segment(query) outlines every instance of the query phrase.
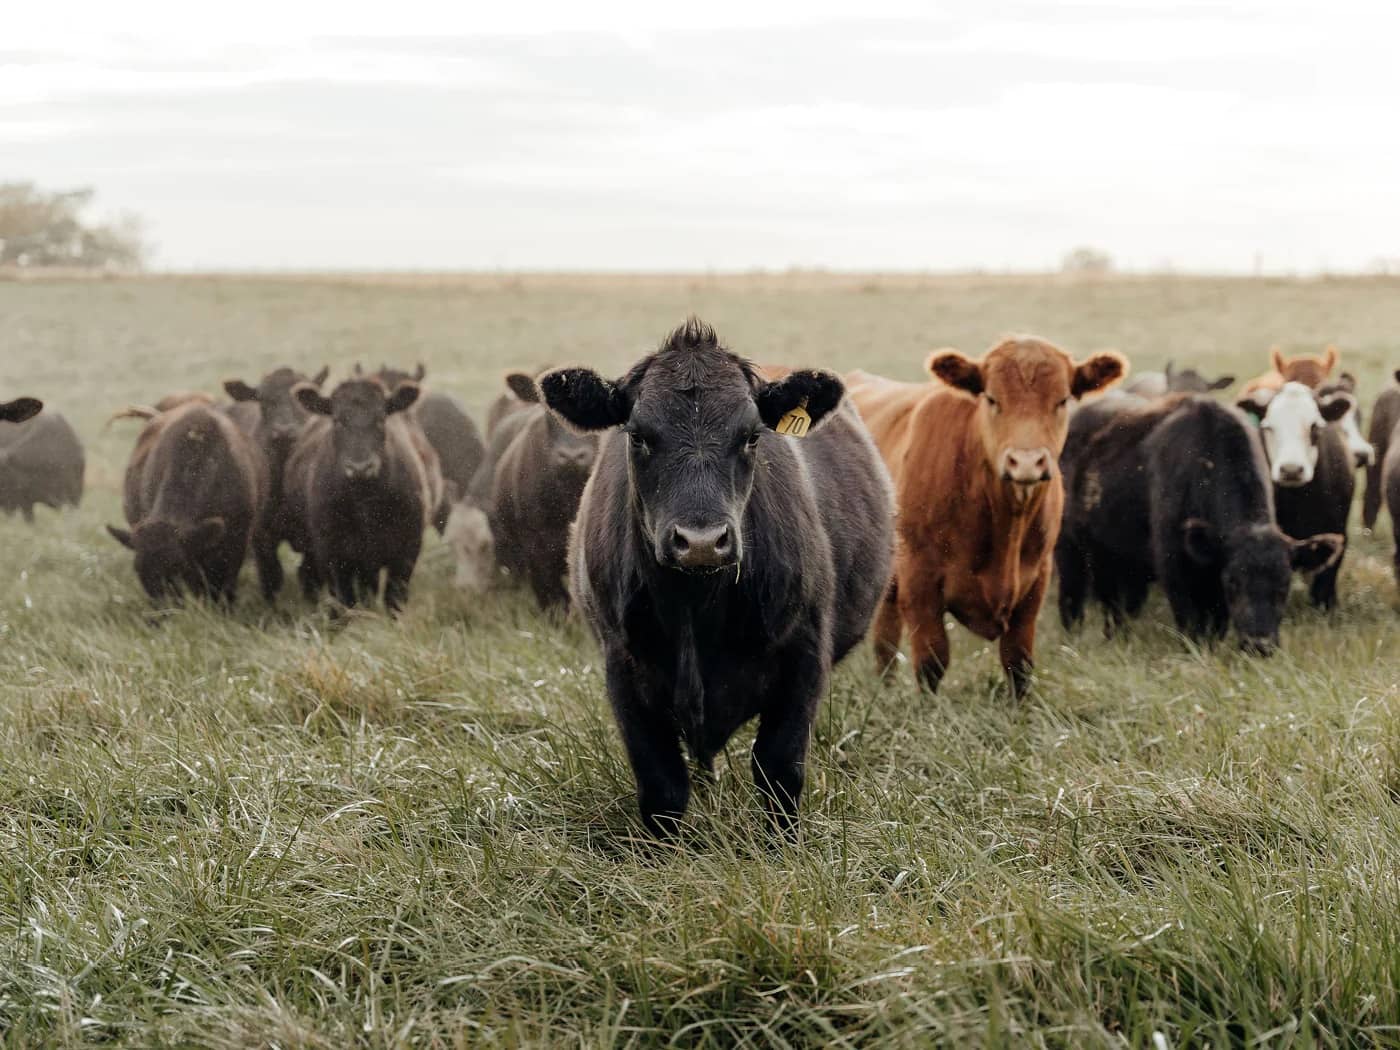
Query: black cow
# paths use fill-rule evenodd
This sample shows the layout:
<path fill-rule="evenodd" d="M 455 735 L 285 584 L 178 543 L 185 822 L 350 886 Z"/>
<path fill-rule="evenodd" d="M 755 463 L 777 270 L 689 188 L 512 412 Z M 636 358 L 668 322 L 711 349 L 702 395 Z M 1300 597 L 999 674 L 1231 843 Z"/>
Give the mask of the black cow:
<path fill-rule="evenodd" d="M 41 402 L 26 398 L 0 406 L 0 509 L 7 513 L 19 511 L 27 522 L 33 522 L 35 505 L 42 504 L 57 509 L 66 506 L 78 506 L 82 498 L 85 467 L 84 449 L 75 431 L 62 415 L 51 411 L 40 412 Z"/>
<path fill-rule="evenodd" d="M 1155 576 L 1151 549 L 1145 534 L 1151 517 L 1150 495 L 1144 482 L 1147 466 L 1142 439 L 1181 402 L 1179 396 L 1156 402 L 1132 395 L 1117 395 L 1084 402 L 1071 417 L 1060 461 L 1066 491 L 1062 526 L 1055 552 L 1060 620 L 1067 629 L 1075 628 L 1083 618 L 1086 599 L 1091 595 L 1105 609 L 1105 635 L 1112 636 L 1125 619 L 1140 612 Z"/>
<path fill-rule="evenodd" d="M 267 487 L 263 461 L 249 439 L 226 414 L 205 404 L 188 404 L 152 418 L 139 436 L 127 467 L 123 495 L 124 513 L 130 529 L 107 526 L 114 538 L 135 552 L 135 570 L 146 593 L 154 600 L 177 598 L 182 591 L 231 602 L 235 596 L 238 575 L 263 508 Z"/>
<path fill-rule="evenodd" d="M 470 594 L 482 592 L 497 576 L 498 562 L 496 553 L 494 491 L 497 465 L 522 427 L 532 417 L 523 410 L 540 401 L 533 378 L 523 372 L 511 372 L 504 378 L 510 392 L 502 395 L 492 409 L 495 425 L 490 428 L 482 461 L 475 474 L 451 509 L 443 535 L 452 549 L 456 563 L 455 585 Z"/>
<path fill-rule="evenodd" d="M 1149 399 L 1164 396 L 1170 393 L 1209 393 L 1226 389 L 1236 381 L 1234 375 L 1224 375 L 1212 380 L 1191 367 L 1178 371 L 1174 367 L 1174 362 L 1169 360 L 1163 372 L 1141 372 L 1128 379 L 1118 388 L 1121 393 L 1135 395 Z"/>
<path fill-rule="evenodd" d="M 434 523 L 439 532 L 443 532 L 450 504 L 464 495 L 480 468 L 486 455 L 486 445 L 477 426 L 461 403 L 450 395 L 421 386 L 426 374 L 426 368 L 419 362 L 412 373 L 383 364 L 374 375 L 391 391 L 404 382 L 420 383 L 420 396 L 410 411 L 410 419 L 417 423 L 428 443 L 436 453 L 444 482 L 447 501 Z"/>
<path fill-rule="evenodd" d="M 1337 576 L 1346 550 L 1345 536 L 1355 488 L 1355 457 L 1340 423 L 1355 410 L 1355 401 L 1349 393 L 1337 392 L 1324 395 L 1296 382 L 1287 382 L 1261 404 L 1262 390 L 1238 402 L 1241 409 L 1258 420 L 1273 487 L 1277 523 L 1284 533 L 1298 541 L 1324 532 L 1343 536 L 1343 545 L 1339 555 L 1311 576 L 1310 593 L 1313 603 L 1328 610 L 1336 605 Z"/>
<path fill-rule="evenodd" d="M 779 829 L 795 830 L 811 727 L 833 665 L 862 639 L 889 580 L 893 546 L 892 489 L 881 458 L 851 407 L 842 405 L 843 384 L 831 373 L 803 370 L 769 382 L 748 362 L 721 347 L 710 327 L 692 318 L 615 383 L 581 367 L 550 372 L 539 381 L 549 406 L 585 432 L 609 431 L 584 496 L 571 542 L 570 575 L 574 597 L 604 650 L 608 691 L 636 779 L 642 820 L 653 834 L 671 833 L 687 807 L 691 783 L 680 744 L 705 769 L 738 727 L 756 715 L 760 721 L 752 756 L 753 776 Z M 773 433 L 806 415 L 814 429 L 800 441 Z"/>
<path fill-rule="evenodd" d="M 570 597 L 565 581 L 570 528 L 597 454 L 598 440 L 596 434 L 575 432 L 540 403 L 528 403 L 498 425 L 491 444 L 506 443 L 492 471 L 490 495 L 486 505 L 494 539 L 495 555 L 500 566 L 514 577 L 527 580 L 542 610 L 567 606 Z"/>
<path fill-rule="evenodd" d="M 311 598 L 326 584 L 340 603 L 348 607 L 379 594 L 381 572 L 388 574 L 383 591 L 386 608 L 392 613 L 402 608 L 420 550 L 424 531 L 442 500 L 442 484 L 435 457 L 426 458 L 415 444 L 411 425 L 402 416 L 420 394 L 417 385 L 407 381 L 390 392 L 376 379 L 352 379 L 340 383 L 328 398 L 309 383 L 294 388 L 294 395 L 308 411 L 323 418 L 313 421 L 303 432 L 286 466 L 284 505 L 292 547 L 304 555 L 300 576 L 304 593 Z"/>
<path fill-rule="evenodd" d="M 223 386 L 233 403 L 228 410 L 231 417 L 262 453 L 269 481 L 268 500 L 262 519 L 253 539 L 253 552 L 264 598 L 272 602 L 282 587 L 283 573 L 277 549 L 287 537 L 287 527 L 283 517 L 283 480 L 286 464 L 297 441 L 311 417 L 291 392 L 297 385 L 308 383 L 319 388 L 329 374 L 325 366 L 311 379 L 290 367 L 281 367 L 263 376 L 256 388 L 239 379 L 226 380 Z"/>
<path fill-rule="evenodd" d="M 1078 588 L 1080 609 L 1085 586 L 1093 585 L 1097 597 L 1116 596 L 1117 605 L 1107 598 L 1111 621 L 1140 606 L 1148 580 L 1161 581 L 1180 631 L 1193 638 L 1221 637 L 1232 624 L 1246 650 L 1265 656 L 1274 649 L 1292 572 L 1318 572 L 1339 557 L 1345 541 L 1341 535 L 1323 534 L 1295 541 L 1276 525 L 1272 487 L 1258 434 L 1239 413 L 1202 396 L 1184 396 L 1145 405 L 1124 404 L 1116 414 L 1107 403 L 1097 426 L 1088 418 L 1072 452 L 1074 483 L 1067 493 L 1067 514 L 1057 555 L 1062 583 Z M 1073 622 L 1076 602 L 1061 596 L 1062 616 Z"/>
<path fill-rule="evenodd" d="M 1394 377 L 1396 384 L 1388 387 L 1378 396 L 1372 411 L 1368 439 L 1374 450 L 1374 457 L 1367 469 L 1367 481 L 1363 504 L 1363 526 L 1368 530 L 1373 529 L 1388 490 L 1384 467 L 1390 449 L 1400 442 L 1400 370 L 1396 370 Z M 1392 528 L 1400 537 L 1400 526 L 1392 513 Z"/>

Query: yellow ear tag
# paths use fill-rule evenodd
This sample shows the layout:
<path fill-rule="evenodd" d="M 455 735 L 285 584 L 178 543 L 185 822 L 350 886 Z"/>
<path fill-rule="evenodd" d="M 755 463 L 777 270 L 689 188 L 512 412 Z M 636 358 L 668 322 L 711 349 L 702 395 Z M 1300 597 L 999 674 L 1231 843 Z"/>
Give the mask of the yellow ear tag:
<path fill-rule="evenodd" d="M 780 419 L 775 429 L 777 433 L 798 438 L 805 436 L 811 427 L 811 418 L 806 409 L 807 399 L 803 398 L 799 405 L 788 412 Z"/>

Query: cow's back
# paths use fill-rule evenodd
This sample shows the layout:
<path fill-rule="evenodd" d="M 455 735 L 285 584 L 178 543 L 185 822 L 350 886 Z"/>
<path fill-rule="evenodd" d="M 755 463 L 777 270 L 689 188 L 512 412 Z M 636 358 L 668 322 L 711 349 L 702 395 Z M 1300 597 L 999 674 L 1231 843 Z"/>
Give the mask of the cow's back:
<path fill-rule="evenodd" d="M 916 411 L 925 398 L 935 395 L 938 390 L 930 383 L 910 383 L 892 380 L 857 370 L 845 376 L 847 397 L 856 408 L 891 476 L 896 479 L 913 437 L 913 422 Z"/>
<path fill-rule="evenodd" d="M 22 507 L 40 503 L 56 508 L 65 505 L 78 505 L 82 496 L 85 465 L 84 449 L 76 433 L 65 417 L 58 413 L 46 411 L 22 423 L 0 422 L 0 499 L 6 507 Z"/>
<path fill-rule="evenodd" d="M 819 428 L 803 439 L 778 438 L 792 443 L 802 465 L 798 482 L 809 487 L 830 552 L 833 582 L 832 660 L 839 660 L 863 639 L 875 610 L 887 589 L 893 554 L 894 493 L 890 478 L 877 448 L 852 405 L 845 403 Z M 791 522 L 790 527 L 803 529 L 804 522 Z M 818 546 L 812 556 L 820 556 Z"/>
<path fill-rule="evenodd" d="M 1224 529 L 1243 524 L 1268 524 L 1274 521 L 1274 502 L 1264 452 L 1256 432 L 1239 413 L 1201 395 L 1184 399 L 1145 439 L 1148 478 L 1153 500 L 1154 540 L 1175 545 L 1183 522 L 1195 517 Z"/>
<path fill-rule="evenodd" d="M 476 425 L 460 404 L 449 395 L 437 392 L 431 392 L 424 395 L 414 409 L 414 414 L 428 441 L 436 452 L 444 481 L 455 485 L 457 495 L 465 494 L 485 457 L 485 446 Z"/>

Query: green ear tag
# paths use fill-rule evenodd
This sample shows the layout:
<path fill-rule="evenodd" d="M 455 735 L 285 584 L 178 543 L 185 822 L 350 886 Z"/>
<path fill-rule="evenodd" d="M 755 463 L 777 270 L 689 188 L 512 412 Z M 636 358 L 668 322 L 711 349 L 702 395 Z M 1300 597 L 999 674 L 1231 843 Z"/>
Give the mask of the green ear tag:
<path fill-rule="evenodd" d="M 775 429 L 777 433 L 798 438 L 805 436 L 811 427 L 811 418 L 806 409 L 807 399 L 803 398 L 799 405 L 788 412 L 780 419 Z"/>

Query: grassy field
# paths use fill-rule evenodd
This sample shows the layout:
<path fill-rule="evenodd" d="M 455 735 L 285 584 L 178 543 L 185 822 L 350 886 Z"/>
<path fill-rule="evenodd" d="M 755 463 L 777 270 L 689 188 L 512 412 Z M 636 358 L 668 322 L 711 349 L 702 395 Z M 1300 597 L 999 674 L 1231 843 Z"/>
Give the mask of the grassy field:
<path fill-rule="evenodd" d="M 952 668 L 938 697 L 876 684 L 864 649 L 839 671 L 815 732 L 801 846 L 770 851 L 747 774 L 748 732 L 735 739 L 682 849 L 645 841 L 590 640 L 578 623 L 544 623 L 518 592 L 467 603 L 452 591 L 449 552 L 433 537 L 400 623 L 369 612 L 339 622 L 288 594 L 274 611 L 257 599 L 250 569 L 234 616 L 197 606 L 151 615 L 125 553 L 101 529 L 119 518 L 118 480 L 135 427 L 100 428 L 113 407 L 275 366 L 425 361 L 433 381 L 482 408 L 505 366 L 580 359 L 620 370 L 693 309 L 736 349 L 758 359 L 872 369 L 913 378 L 934 346 L 980 351 L 1007 330 L 1034 330 L 1076 351 L 1116 346 L 1145 369 L 1169 357 L 1246 376 L 1262 370 L 1271 343 L 1298 351 L 1338 342 L 1369 401 L 1400 356 L 1400 282 L 847 278 L 798 275 L 782 278 L 168 279 L 0 283 L 0 395 L 38 394 L 75 421 L 89 447 L 89 492 L 81 511 L 0 521 L 0 1044 L 247 1047 L 892 1045 L 1153 1046 L 1372 1046 L 1400 1044 L 1400 618 L 1389 568 L 1390 526 L 1354 539 L 1335 616 L 1312 612 L 1296 587 L 1280 655 L 1267 661 L 1188 646 L 1166 628 L 1163 603 L 1111 644 L 1094 627 L 1074 637 L 1043 616 L 1037 688 L 1019 707 L 1000 696 L 994 648 L 955 630 Z"/>

